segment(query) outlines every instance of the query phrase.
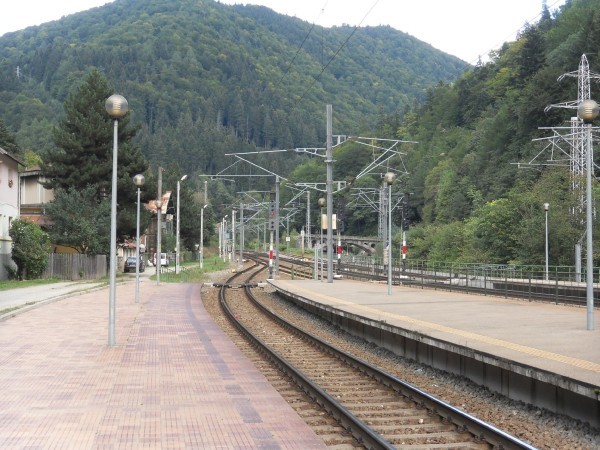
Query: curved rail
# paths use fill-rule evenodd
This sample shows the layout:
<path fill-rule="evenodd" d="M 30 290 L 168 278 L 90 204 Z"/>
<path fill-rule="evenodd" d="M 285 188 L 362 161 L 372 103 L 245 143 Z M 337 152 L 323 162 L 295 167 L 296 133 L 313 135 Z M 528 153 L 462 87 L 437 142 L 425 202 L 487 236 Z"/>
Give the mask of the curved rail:
<path fill-rule="evenodd" d="M 469 432 L 477 442 L 486 442 L 497 448 L 533 449 L 533 447 L 502 431 L 460 410 L 352 355 L 328 344 L 319 338 L 299 328 L 283 319 L 262 305 L 251 292 L 250 287 L 246 286 L 245 290 L 248 297 L 262 313 L 312 346 L 366 375 L 430 412 L 441 417 L 444 423 L 452 423 L 460 433 Z M 277 366 L 291 378 L 318 403 L 337 419 L 354 437 L 369 448 L 395 448 L 389 442 L 354 415 L 338 401 L 313 382 L 284 358 L 271 349 L 238 320 L 225 301 L 224 286 L 220 292 L 221 304 L 229 318 L 241 332 L 266 354 Z M 246 270 L 254 268 L 255 265 Z"/>
<path fill-rule="evenodd" d="M 220 303 L 228 318 L 249 341 L 262 352 L 283 372 L 289 377 L 307 394 L 330 414 L 348 431 L 360 442 L 368 448 L 375 449 L 390 449 L 394 448 L 377 433 L 368 427 L 353 415 L 341 404 L 315 384 L 310 381 L 305 375 L 282 357 L 270 349 L 268 345 L 255 335 L 236 318 L 234 313 L 229 307 L 225 299 L 225 292 L 226 284 L 224 284 L 219 292 Z M 253 269 L 257 264 L 237 273 L 228 280 L 227 284 L 240 275 Z M 246 293 L 250 292 L 246 286 Z"/>

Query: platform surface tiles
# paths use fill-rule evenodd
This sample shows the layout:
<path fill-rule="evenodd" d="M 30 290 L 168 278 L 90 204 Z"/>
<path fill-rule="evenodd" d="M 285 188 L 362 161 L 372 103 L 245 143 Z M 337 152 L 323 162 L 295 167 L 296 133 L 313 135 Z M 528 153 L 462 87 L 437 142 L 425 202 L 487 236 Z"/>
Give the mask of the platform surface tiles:
<path fill-rule="evenodd" d="M 109 294 L 107 288 L 90 291 L 51 302 L 0 321 L 0 387 L 0 449 L 317 449 L 325 447 L 323 443 L 211 319 L 201 303 L 199 285 L 165 283 L 158 285 L 149 281 L 141 285 L 140 303 L 135 302 L 134 283 L 116 286 L 116 346 L 108 347 Z"/>

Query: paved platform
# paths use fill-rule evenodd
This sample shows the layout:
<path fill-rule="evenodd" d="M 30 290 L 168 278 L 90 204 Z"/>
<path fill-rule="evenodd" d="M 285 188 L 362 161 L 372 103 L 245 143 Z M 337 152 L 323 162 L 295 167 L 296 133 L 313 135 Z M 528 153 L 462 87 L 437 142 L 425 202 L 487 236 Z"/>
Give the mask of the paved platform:
<path fill-rule="evenodd" d="M 149 281 L 140 284 L 140 303 L 135 304 L 135 283 L 118 284 L 116 294 L 116 346 L 108 348 L 108 288 L 95 290 L 48 303 L 0 322 L 0 449 L 94 448 L 127 449 L 189 448 L 194 449 L 326 448 L 323 443 L 218 327 L 202 307 L 199 285 L 163 283 L 159 285 Z"/>
<path fill-rule="evenodd" d="M 433 337 L 536 367 L 588 383 L 600 386 L 600 310 L 595 310 L 595 330 L 587 331 L 586 308 L 527 301 L 411 287 L 393 286 L 392 295 L 387 295 L 387 285 L 349 280 L 336 280 L 332 283 L 310 280 L 268 280 L 276 289 L 295 293 L 317 302 Z"/>
<path fill-rule="evenodd" d="M 600 417 L 598 405 L 600 382 L 600 311 L 595 308 L 595 330 L 587 330 L 587 311 L 585 307 L 567 306 L 439 290 L 400 286 L 393 286 L 391 297 L 387 292 L 387 285 L 349 280 L 336 280 L 332 283 L 310 280 L 269 280 L 275 289 L 302 303 L 347 330 L 385 347 L 399 354 L 472 379 L 510 397 L 576 417 L 600 427 Z"/>

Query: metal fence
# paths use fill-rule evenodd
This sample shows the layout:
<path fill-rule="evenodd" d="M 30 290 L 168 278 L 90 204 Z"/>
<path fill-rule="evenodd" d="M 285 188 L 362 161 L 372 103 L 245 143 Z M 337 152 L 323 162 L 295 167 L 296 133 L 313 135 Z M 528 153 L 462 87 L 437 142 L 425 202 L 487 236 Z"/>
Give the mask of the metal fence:
<path fill-rule="evenodd" d="M 440 289 L 469 291 L 487 295 L 498 295 L 506 297 L 517 297 L 529 299 L 544 299 L 564 303 L 583 304 L 586 298 L 586 272 L 576 272 L 575 266 L 550 266 L 546 272 L 545 266 L 527 265 L 482 264 L 452 263 L 425 261 L 408 261 L 404 264 L 399 260 L 393 260 L 392 273 L 393 284 L 402 284 Z M 347 255 L 342 261 L 342 267 L 346 267 L 347 271 L 342 273 L 347 276 L 352 277 L 383 280 L 387 279 L 387 268 L 382 258 Z M 599 288 L 600 274 L 597 268 L 592 274 L 594 286 L 594 296 L 597 300 L 600 296 Z"/>
<path fill-rule="evenodd" d="M 108 276 L 108 268 L 107 270 L 108 258 L 104 255 L 98 255 L 94 256 L 81 254 L 70 254 L 52 253 L 49 257 L 48 265 L 41 278 L 56 278 L 64 280 L 95 280 Z"/>

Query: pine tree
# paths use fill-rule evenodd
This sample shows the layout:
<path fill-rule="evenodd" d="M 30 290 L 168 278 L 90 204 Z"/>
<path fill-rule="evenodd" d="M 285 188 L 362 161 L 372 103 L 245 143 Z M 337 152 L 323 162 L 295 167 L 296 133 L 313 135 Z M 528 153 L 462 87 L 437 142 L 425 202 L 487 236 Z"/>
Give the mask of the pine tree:
<path fill-rule="evenodd" d="M 80 191 L 91 186 L 95 191 L 95 196 L 98 201 L 111 196 L 113 137 L 113 122 L 105 110 L 105 101 L 113 93 L 106 79 L 97 69 L 93 69 L 79 86 L 70 93 L 64 104 L 65 118 L 54 131 L 54 141 L 56 149 L 45 153 L 42 171 L 48 180 L 46 187 L 63 190 L 76 189 Z M 146 172 L 148 165 L 138 147 L 130 142 L 138 130 L 129 123 L 129 114 L 119 121 L 118 134 L 118 171 L 117 178 L 118 228 L 117 233 L 120 238 L 135 235 L 135 214 L 136 190 L 132 181 L 133 175 Z"/>
<path fill-rule="evenodd" d="M 0 118 L 0 147 L 7 151 L 15 156 L 23 156 L 20 148 L 17 144 L 14 136 L 9 131 L 2 120 Z"/>

